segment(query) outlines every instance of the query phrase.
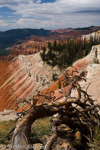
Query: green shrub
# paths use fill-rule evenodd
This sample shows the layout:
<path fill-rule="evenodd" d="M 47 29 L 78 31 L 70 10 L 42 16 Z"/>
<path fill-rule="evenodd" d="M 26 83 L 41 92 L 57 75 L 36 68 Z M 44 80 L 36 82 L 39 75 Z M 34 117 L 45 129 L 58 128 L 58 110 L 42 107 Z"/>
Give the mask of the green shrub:
<path fill-rule="evenodd" d="M 42 137 L 44 135 L 51 135 L 50 124 L 49 117 L 47 118 L 39 119 L 34 122 L 32 126 L 31 137 L 31 138 L 36 137 Z"/>
<path fill-rule="evenodd" d="M 65 87 L 69 85 L 68 83 L 63 83 L 63 87 Z"/>
<path fill-rule="evenodd" d="M 58 84 L 58 88 L 61 89 L 61 81 L 59 80 Z"/>
<path fill-rule="evenodd" d="M 40 126 L 42 127 L 32 130 L 31 135 L 31 137 L 42 137 L 44 135 L 51 135 L 51 131 L 49 126 Z"/>
<path fill-rule="evenodd" d="M 53 73 L 52 76 L 53 81 L 56 81 L 57 79 L 57 74 L 55 73 Z"/>
<path fill-rule="evenodd" d="M 85 72 L 83 70 L 80 74 L 80 77 L 85 77 Z"/>
<path fill-rule="evenodd" d="M 99 60 L 95 58 L 93 59 L 95 60 L 93 60 L 95 64 L 99 64 Z"/>
<path fill-rule="evenodd" d="M 0 139 L 0 144 L 5 144 L 6 142 L 6 137 L 4 136 L 3 135 Z"/>
<path fill-rule="evenodd" d="M 90 127 L 90 131 L 91 135 L 90 137 L 88 145 L 89 145 L 90 149 L 88 150 L 100 150 L 100 128 L 98 124 L 95 129 L 94 127 L 94 130 L 92 131 Z"/>
<path fill-rule="evenodd" d="M 10 121 L 4 121 L 0 122 L 0 143 L 4 144 L 5 143 L 7 142 L 5 141 L 11 140 L 12 136 L 12 134 L 10 134 L 8 135 L 9 130 L 15 125 L 12 120 L 8 120 Z"/>

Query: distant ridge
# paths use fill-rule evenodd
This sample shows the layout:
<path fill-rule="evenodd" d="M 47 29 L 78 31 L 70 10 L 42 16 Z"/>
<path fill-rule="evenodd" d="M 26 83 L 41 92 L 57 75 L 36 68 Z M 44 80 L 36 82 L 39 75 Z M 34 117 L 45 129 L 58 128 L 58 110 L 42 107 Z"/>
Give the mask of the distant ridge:
<path fill-rule="evenodd" d="M 91 32 L 98 31 L 100 28 L 100 26 L 91 26 L 89 27 L 84 27 L 72 28 L 58 29 L 53 29 L 51 30 L 52 32 L 61 33 L 69 32 L 74 31 L 93 31 Z"/>
<path fill-rule="evenodd" d="M 42 36 L 47 36 L 51 34 L 51 31 L 49 30 L 45 30 L 41 28 L 42 29 L 32 29 L 26 28 L 24 29 L 13 29 L 2 32 L 0 30 L 0 55 L 8 55 L 7 51 L 5 49 L 8 47 L 10 47 L 14 45 L 15 43 L 19 43 L 19 39 L 20 40 L 20 44 L 21 42 L 21 41 L 25 39 L 25 37 L 30 37 L 31 35 Z"/>
<path fill-rule="evenodd" d="M 10 49 L 8 50 L 6 50 L 6 48 L 11 47 L 15 44 L 21 44 L 25 39 L 28 40 L 28 38 L 32 35 L 42 37 L 44 37 L 44 40 L 64 40 L 68 38 L 73 38 L 77 37 L 76 38 L 80 37 L 85 34 L 85 35 L 100 30 L 100 26 L 94 27 L 96 26 L 89 26 L 91 27 L 77 28 L 72 28 L 58 29 L 46 30 L 42 28 L 40 29 L 32 29 L 28 28 L 20 29 L 12 29 L 5 31 L 0 31 L 0 56 L 4 56 L 9 55 L 10 51 Z"/>

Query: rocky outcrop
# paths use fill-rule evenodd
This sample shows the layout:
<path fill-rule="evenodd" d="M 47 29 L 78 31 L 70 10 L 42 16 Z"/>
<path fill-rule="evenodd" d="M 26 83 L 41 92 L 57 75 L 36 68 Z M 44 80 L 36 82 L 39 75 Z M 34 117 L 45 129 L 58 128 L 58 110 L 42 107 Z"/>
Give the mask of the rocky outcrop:
<path fill-rule="evenodd" d="M 87 89 L 88 94 L 91 95 L 92 99 L 93 99 L 96 101 L 94 102 L 100 104 L 100 85 L 99 87 L 100 83 L 100 64 L 90 63 L 92 64 L 89 64 L 87 68 L 88 72 L 87 77 L 87 82 L 82 82 L 81 85 L 85 91 Z"/>
<path fill-rule="evenodd" d="M 99 39 L 100 37 L 100 30 L 96 31 L 98 32 L 94 32 L 90 34 L 84 35 L 82 35 L 82 38 L 88 40 L 91 38 L 89 37 L 93 37 L 93 39 Z"/>
<path fill-rule="evenodd" d="M 0 121 L 3 121 L 14 120 L 18 117 L 15 111 L 13 110 L 8 110 L 4 109 L 4 111 L 0 112 Z"/>
<path fill-rule="evenodd" d="M 100 43 L 99 45 L 93 46 L 90 54 L 93 59 L 97 59 L 100 63 Z"/>

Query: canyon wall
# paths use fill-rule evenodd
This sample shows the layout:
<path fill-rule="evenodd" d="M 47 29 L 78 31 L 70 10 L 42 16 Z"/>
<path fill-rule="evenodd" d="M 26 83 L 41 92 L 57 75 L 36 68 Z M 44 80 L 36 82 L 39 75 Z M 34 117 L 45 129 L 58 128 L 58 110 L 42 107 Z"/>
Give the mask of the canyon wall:
<path fill-rule="evenodd" d="M 15 45 L 13 46 L 11 51 L 11 55 L 14 57 L 18 56 L 19 55 L 24 55 L 33 54 L 39 52 L 41 50 L 42 50 L 43 47 L 47 45 L 47 42 L 37 37 L 33 37 L 35 36 L 31 37 L 31 39 L 26 42 L 21 43 L 23 44 Z"/>

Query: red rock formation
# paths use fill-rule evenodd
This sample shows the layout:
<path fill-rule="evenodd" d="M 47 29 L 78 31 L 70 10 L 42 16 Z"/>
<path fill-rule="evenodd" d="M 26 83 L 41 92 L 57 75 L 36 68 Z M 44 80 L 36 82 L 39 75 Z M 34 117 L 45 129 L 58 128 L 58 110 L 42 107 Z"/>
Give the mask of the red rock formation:
<path fill-rule="evenodd" d="M 81 28 L 72 28 L 58 29 L 52 29 L 51 32 L 63 33 L 67 32 L 76 31 L 80 31 L 85 32 L 83 31 L 88 32 L 88 30 L 91 30 L 90 31 L 91 33 L 95 31 L 98 31 L 100 28 L 100 26 L 95 27 L 95 26 L 92 27 L 90 27 L 90 29 L 87 28 L 89 27 L 84 28 L 84 30 L 81 30 Z"/>
<path fill-rule="evenodd" d="M 53 29 L 50 31 L 54 32 L 61 33 L 69 32 L 75 30 L 72 28 L 68 28 L 64 29 Z"/>
<path fill-rule="evenodd" d="M 13 55 L 10 55 L 6 56 L 0 56 L 0 60 L 9 61 L 13 60 L 14 58 L 14 56 Z"/>
<path fill-rule="evenodd" d="M 32 39 L 28 40 L 30 41 L 24 42 L 22 44 L 18 45 L 14 45 L 11 51 L 11 55 L 15 57 L 19 55 L 24 55 L 33 54 L 39 52 L 43 47 L 47 45 L 48 44 L 44 43 L 46 42 L 41 39 L 35 36 L 34 38 L 34 36 L 30 38 Z"/>

